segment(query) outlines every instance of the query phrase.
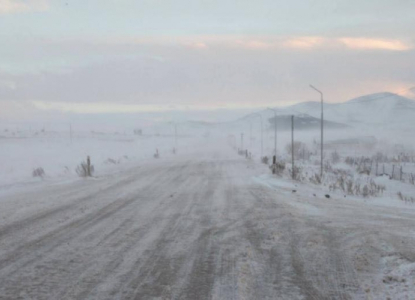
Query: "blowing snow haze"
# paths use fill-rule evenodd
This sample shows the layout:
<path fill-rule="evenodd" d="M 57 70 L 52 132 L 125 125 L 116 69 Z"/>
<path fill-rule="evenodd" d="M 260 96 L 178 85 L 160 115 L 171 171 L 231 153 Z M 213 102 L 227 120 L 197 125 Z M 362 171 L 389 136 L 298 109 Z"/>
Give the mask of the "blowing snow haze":
<path fill-rule="evenodd" d="M 190 299 L 415 299 L 415 0 L 261 0 L 139 0 L 0 0 L 0 299 Z"/>

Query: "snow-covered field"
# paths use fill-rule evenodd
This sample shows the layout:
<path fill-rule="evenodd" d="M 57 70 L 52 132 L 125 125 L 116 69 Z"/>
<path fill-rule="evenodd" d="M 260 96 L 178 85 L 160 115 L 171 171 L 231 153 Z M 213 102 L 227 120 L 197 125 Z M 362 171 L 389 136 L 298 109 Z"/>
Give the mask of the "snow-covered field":
<path fill-rule="evenodd" d="M 140 138 L 120 137 L 75 138 L 72 144 L 58 139 L 54 147 L 72 159 L 72 165 L 66 158 L 52 157 L 53 163 L 46 164 L 47 159 L 40 159 L 31 165 L 26 162 L 29 175 L 17 186 L 3 186 L 0 195 L 0 299 L 284 299 L 414 299 L 415 293 L 415 205 L 406 204 L 398 199 L 349 197 L 335 193 L 326 199 L 327 188 L 271 175 L 268 166 L 239 156 L 224 141 L 198 137 L 179 140 L 180 147 L 177 155 L 167 154 L 172 141 L 171 137 Z M 31 177 L 31 168 L 42 162 L 47 174 L 54 174 L 56 162 L 74 167 L 85 154 L 90 154 L 97 167 L 98 176 L 84 180 L 73 174 L 25 183 Z M 107 166 L 104 162 L 109 157 L 116 159 L 126 154 L 130 158 L 117 165 Z M 33 149 L 43 150 L 42 138 L 29 140 Z M 152 157 L 155 147 L 159 147 L 161 158 L 157 160 Z"/>
<path fill-rule="evenodd" d="M 0 137 L 0 188 L 4 189 L 10 187 L 43 181 L 53 181 L 77 179 L 76 167 L 90 156 L 91 162 L 95 169 L 95 176 L 99 176 L 105 173 L 120 170 L 132 164 L 152 159 L 157 149 L 161 158 L 175 156 L 172 152 L 173 148 L 178 147 L 178 154 L 190 151 L 194 140 L 184 137 L 180 137 L 180 143 L 176 144 L 173 136 L 160 136 L 150 135 L 138 136 L 131 134 L 97 133 L 80 133 L 74 132 L 71 140 L 68 132 L 48 132 L 42 133 L 22 132 L 16 135 L 9 133 L 3 133 Z M 45 172 L 44 178 L 33 178 L 32 173 L 36 168 L 42 168 Z"/>
<path fill-rule="evenodd" d="M 253 120 L 213 124 L 196 122 L 182 123 L 176 140 L 172 123 L 167 123 L 144 135 L 138 136 L 131 132 L 97 131 L 64 131 L 1 130 L 0 146 L 0 299 L 415 299 L 415 186 L 410 177 L 415 171 L 413 144 L 410 139 L 406 144 L 404 135 L 394 140 L 393 128 L 378 135 L 374 127 L 368 137 L 355 128 L 325 132 L 326 143 L 324 176 L 319 181 L 319 131 L 297 131 L 294 138 L 304 148 L 294 162 L 299 171 L 296 180 L 291 180 L 290 132 L 278 131 L 277 158 L 286 167 L 279 175 L 272 175 L 268 165 L 260 163 L 261 154 L 270 157 L 274 150 L 274 132 L 265 126 L 263 147 L 261 147 L 259 118 Z M 92 178 L 79 177 L 75 168 L 89 156 L 96 172 Z M 237 148 L 247 149 L 253 155 L 250 160 L 236 153 Z M 33 177 L 33 169 L 42 168 L 45 173 L 43 177 Z M 158 160 L 153 157 L 157 150 L 161 156 Z M 336 161 L 332 158 L 335 151 L 339 156 Z"/>

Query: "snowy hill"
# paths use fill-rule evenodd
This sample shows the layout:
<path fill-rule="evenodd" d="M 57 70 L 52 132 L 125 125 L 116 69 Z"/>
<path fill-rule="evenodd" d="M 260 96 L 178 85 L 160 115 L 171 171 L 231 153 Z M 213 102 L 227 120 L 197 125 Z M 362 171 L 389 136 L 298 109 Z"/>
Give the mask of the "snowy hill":
<path fill-rule="evenodd" d="M 415 124 L 415 101 L 392 93 L 377 93 L 356 98 L 343 103 L 324 103 L 324 111 L 325 119 L 329 121 L 334 121 L 347 124 L 351 126 L 367 125 L 372 126 L 384 126 L 388 128 L 412 128 Z M 321 108 L 319 102 L 306 102 L 278 109 L 279 113 L 284 114 L 307 114 L 317 118 L 320 118 Z"/>
<path fill-rule="evenodd" d="M 316 118 L 307 114 L 296 114 L 295 117 L 295 130 L 308 130 L 319 129 L 321 125 L 320 118 Z M 278 115 L 276 119 L 277 119 L 277 124 L 278 130 L 291 130 L 291 115 Z M 338 129 L 350 127 L 347 125 L 335 122 L 324 120 L 324 125 L 326 129 Z M 273 129 L 275 118 L 271 118 L 267 121 L 269 121 L 269 127 Z"/>

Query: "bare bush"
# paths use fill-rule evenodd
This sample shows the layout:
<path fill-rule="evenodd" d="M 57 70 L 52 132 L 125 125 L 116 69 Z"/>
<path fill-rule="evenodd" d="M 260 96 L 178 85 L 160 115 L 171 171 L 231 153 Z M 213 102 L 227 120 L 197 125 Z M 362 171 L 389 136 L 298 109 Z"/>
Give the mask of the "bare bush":
<path fill-rule="evenodd" d="M 309 179 L 309 181 L 317 185 L 321 185 L 322 181 L 322 179 L 320 175 L 318 174 L 313 174 Z"/>
<path fill-rule="evenodd" d="M 306 144 L 299 141 L 295 141 L 294 144 L 294 156 L 296 159 L 300 159 L 307 160 L 310 158 L 311 154 L 309 150 L 308 149 Z M 292 144 L 290 143 L 286 145 L 285 149 L 287 153 L 287 154 L 291 155 L 292 153 Z"/>
<path fill-rule="evenodd" d="M 381 152 L 377 152 L 372 158 L 375 162 L 382 163 L 388 162 L 389 160 L 387 155 Z"/>
<path fill-rule="evenodd" d="M 353 157 L 348 156 L 348 157 L 345 158 L 345 163 L 352 166 L 356 164 L 356 159 Z"/>
<path fill-rule="evenodd" d="M 404 195 L 400 192 L 397 193 L 399 199 L 402 201 L 406 202 L 407 203 L 415 203 L 415 197 L 410 196 L 406 196 Z"/>
<path fill-rule="evenodd" d="M 347 175 L 343 173 L 341 174 L 331 174 L 332 176 L 325 176 L 326 180 L 325 180 L 328 184 L 330 192 L 331 191 L 341 190 L 344 194 L 351 195 L 367 197 L 376 197 L 381 196 L 386 189 L 384 185 L 376 184 L 374 180 L 370 178 L 366 180 L 359 177 L 355 178 L 352 174 Z M 311 179 L 310 178 L 310 182 L 315 183 L 315 180 Z"/>
<path fill-rule="evenodd" d="M 115 160 L 116 159 L 109 158 L 103 163 L 110 164 L 117 164 L 120 162 Z"/>
<path fill-rule="evenodd" d="M 269 160 L 270 159 L 266 156 L 265 156 L 261 158 L 261 162 L 264 164 L 268 164 Z"/>
<path fill-rule="evenodd" d="M 77 166 L 76 171 L 77 174 L 81 177 L 89 177 L 93 176 L 94 171 L 94 167 L 95 166 L 91 165 L 89 155 L 86 162 L 82 162 L 81 164 Z"/>
<path fill-rule="evenodd" d="M 64 171 L 63 169 L 64 174 L 70 174 L 71 172 L 68 166 L 64 166 Z"/>
<path fill-rule="evenodd" d="M 364 185 L 362 192 L 362 196 L 366 198 L 369 197 L 369 189 L 367 185 Z"/>
<path fill-rule="evenodd" d="M 298 181 L 302 181 L 304 180 L 304 176 L 302 176 L 302 171 L 300 167 L 296 166 L 295 165 L 292 171 L 291 169 L 292 179 Z"/>
<path fill-rule="evenodd" d="M 271 169 L 273 174 L 282 175 L 283 171 L 284 173 L 285 167 L 285 162 L 276 162 L 276 163 L 271 165 L 270 168 Z"/>
<path fill-rule="evenodd" d="M 339 163 L 340 161 L 340 156 L 338 152 L 336 151 L 335 151 L 331 153 L 331 157 L 330 158 L 332 163 L 335 164 Z"/>
<path fill-rule="evenodd" d="M 37 167 L 39 168 L 34 169 L 32 173 L 33 178 L 34 177 L 38 177 L 43 178 L 45 176 L 45 172 L 43 168 L 41 167 Z"/>

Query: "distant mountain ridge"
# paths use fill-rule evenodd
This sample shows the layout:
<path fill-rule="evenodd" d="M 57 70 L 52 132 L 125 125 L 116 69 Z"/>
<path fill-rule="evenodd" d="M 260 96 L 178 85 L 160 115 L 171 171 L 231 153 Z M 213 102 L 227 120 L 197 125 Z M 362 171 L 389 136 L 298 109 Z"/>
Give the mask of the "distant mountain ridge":
<path fill-rule="evenodd" d="M 352 99 L 346 102 L 340 103 L 324 103 L 324 116 L 326 120 L 345 124 L 351 126 L 363 124 L 377 126 L 386 126 L 390 128 L 397 127 L 401 128 L 406 126 L 411 127 L 415 126 L 415 101 L 410 99 L 393 93 L 386 92 L 384 93 L 378 93 L 367 95 Z M 320 118 L 321 110 L 320 102 L 305 102 L 282 108 L 277 108 L 278 114 L 292 114 L 297 115 L 302 114 L 306 114 L 316 118 Z"/>
<path fill-rule="evenodd" d="M 316 118 L 307 114 L 297 114 L 294 118 L 294 125 L 296 130 L 312 130 L 321 128 L 321 122 L 320 118 Z M 276 119 L 277 121 L 277 126 L 278 130 L 291 130 L 291 115 L 277 115 Z M 333 122 L 328 120 L 324 120 L 324 125 L 325 129 L 337 129 L 348 128 L 349 126 L 341 123 Z M 268 119 L 269 123 L 269 128 L 273 128 L 275 122 L 275 118 L 273 117 Z"/>

